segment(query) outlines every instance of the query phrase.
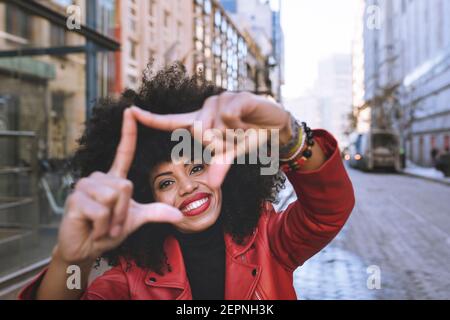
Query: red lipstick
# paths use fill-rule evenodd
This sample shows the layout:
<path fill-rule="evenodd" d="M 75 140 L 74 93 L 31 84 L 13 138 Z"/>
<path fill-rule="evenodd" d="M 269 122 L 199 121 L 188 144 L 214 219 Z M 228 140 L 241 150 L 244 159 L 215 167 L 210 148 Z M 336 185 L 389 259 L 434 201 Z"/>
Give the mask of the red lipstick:
<path fill-rule="evenodd" d="M 198 193 L 197 193 L 191 197 L 182 202 L 182 203 L 179 207 L 180 210 L 184 215 L 189 216 L 195 216 L 200 214 L 207 210 L 209 208 L 211 201 L 211 194 L 202 192 Z"/>

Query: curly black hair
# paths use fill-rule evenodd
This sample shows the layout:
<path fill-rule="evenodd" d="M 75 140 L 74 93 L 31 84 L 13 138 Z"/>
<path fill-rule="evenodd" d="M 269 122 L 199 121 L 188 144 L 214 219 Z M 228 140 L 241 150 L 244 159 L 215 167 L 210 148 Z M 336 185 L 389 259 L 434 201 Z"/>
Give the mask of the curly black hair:
<path fill-rule="evenodd" d="M 138 92 L 129 89 L 125 91 L 119 99 L 103 99 L 94 106 L 92 115 L 86 123 L 85 131 L 79 141 L 79 148 L 73 157 L 72 166 L 76 178 L 85 177 L 96 171 L 107 172 L 111 166 L 120 137 L 123 113 L 126 108 L 135 105 L 145 110 L 160 114 L 186 113 L 200 109 L 207 98 L 221 93 L 225 90 L 205 81 L 201 73 L 189 76 L 181 63 L 177 62 L 154 73 L 151 64 L 144 73 L 141 86 Z M 231 234 L 234 241 L 241 244 L 254 230 L 259 220 L 263 201 L 275 201 L 278 190 L 284 187 L 284 178 L 279 174 L 271 176 L 260 174 L 261 164 L 232 165 L 222 186 L 222 203 L 221 218 L 225 232 Z M 129 263 L 134 262 L 138 267 L 150 269 L 161 274 L 170 267 L 163 249 L 163 244 L 166 237 L 174 231 L 170 224 L 146 224 L 131 235 L 117 248 L 103 255 L 110 265 L 118 265 L 121 258 Z M 127 178 L 134 183 L 134 200 L 143 203 L 155 202 L 149 180 L 149 173 L 154 166 L 162 162 L 169 161 L 172 148 L 178 142 L 171 142 L 170 133 L 145 127 L 138 124 L 138 139 L 135 156 Z"/>

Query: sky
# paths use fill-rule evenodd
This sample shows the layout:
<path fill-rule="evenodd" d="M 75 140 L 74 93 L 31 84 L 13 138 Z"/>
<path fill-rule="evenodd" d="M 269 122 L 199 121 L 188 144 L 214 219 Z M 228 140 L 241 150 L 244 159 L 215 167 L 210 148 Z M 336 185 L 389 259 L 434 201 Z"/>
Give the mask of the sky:
<path fill-rule="evenodd" d="M 351 53 L 351 43 L 354 33 L 354 29 L 357 0 L 282 0 L 282 26 L 285 36 L 285 84 L 282 90 L 285 99 L 290 99 L 298 97 L 313 87 L 317 74 L 318 62 L 322 59 L 336 53 Z"/>

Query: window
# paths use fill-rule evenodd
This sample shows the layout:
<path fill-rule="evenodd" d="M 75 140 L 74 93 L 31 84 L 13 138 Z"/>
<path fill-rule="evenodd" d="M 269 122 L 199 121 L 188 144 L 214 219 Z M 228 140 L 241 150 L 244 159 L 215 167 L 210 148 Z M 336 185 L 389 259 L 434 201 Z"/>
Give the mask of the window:
<path fill-rule="evenodd" d="M 165 28 L 169 27 L 170 23 L 170 12 L 166 10 L 164 12 L 164 27 L 167 27 Z"/>
<path fill-rule="evenodd" d="M 150 0 L 149 3 L 149 14 L 150 16 L 154 16 L 155 12 L 155 4 L 156 6 L 155 0 Z"/>
<path fill-rule="evenodd" d="M 156 54 L 155 50 L 150 49 L 149 52 L 149 57 L 148 61 L 150 62 L 154 62 L 156 59 Z"/>
<path fill-rule="evenodd" d="M 136 60 L 137 56 L 137 43 L 134 41 L 130 39 L 129 41 L 130 51 L 130 57 L 134 60 Z"/>
<path fill-rule="evenodd" d="M 432 148 L 436 147 L 436 137 L 433 135 L 431 135 L 430 138 L 430 144 Z"/>
<path fill-rule="evenodd" d="M 136 77 L 132 75 L 128 75 L 129 86 L 131 87 L 135 87 L 137 83 L 137 77 Z"/>
<path fill-rule="evenodd" d="M 130 18 L 130 28 L 132 31 L 136 31 L 136 22 L 134 18 Z"/>
<path fill-rule="evenodd" d="M 183 27 L 183 23 L 180 21 L 178 21 L 177 24 L 177 40 L 181 40 L 181 36 Z"/>
<path fill-rule="evenodd" d="M 17 36 L 27 39 L 31 38 L 30 37 L 30 19 L 27 14 L 18 8 L 14 6 L 7 4 L 6 9 L 6 32 L 11 34 Z"/>
<path fill-rule="evenodd" d="M 210 0 L 205 0 L 204 5 L 204 11 L 208 16 L 211 12 L 212 8 Z"/>
<path fill-rule="evenodd" d="M 149 21 L 149 33 L 150 41 L 153 42 L 154 40 L 154 36 L 155 32 L 154 25 L 153 21 Z"/>
<path fill-rule="evenodd" d="M 95 100 L 123 92 L 122 83 L 116 80 L 117 53 L 114 49 L 118 43 L 111 36 L 111 27 L 116 25 L 116 9 L 114 0 L 99 0 L 95 12 L 97 26 L 90 33 L 97 52 L 70 50 L 74 47 L 85 44 L 88 38 L 88 34 L 68 32 L 64 22 L 61 26 L 51 18 L 59 14 L 65 14 L 64 5 L 73 4 L 72 0 L 20 1 L 0 1 L 0 32 L 3 36 L 0 51 L 9 51 L 6 59 L 1 59 L 0 89 L 0 149 L 0 279 L 8 279 L 8 283 L 1 282 L 0 299 L 5 298 L 4 294 L 12 295 L 11 289 L 21 287 L 22 280 L 46 264 L 57 241 L 58 226 L 63 215 L 65 198 L 71 193 L 74 180 L 68 165 L 72 155 L 78 148 L 77 141 L 83 130 L 82 124 L 89 118 Z M 19 50 L 23 48 L 37 48 L 48 49 L 52 47 L 60 47 L 68 51 L 52 52 L 38 50 L 31 56 Z M 123 45 L 128 56 L 128 38 Z M 95 57 L 97 61 L 94 65 L 86 61 Z M 23 3 L 28 9 L 24 9 L 15 3 Z M 45 5 L 45 14 L 39 9 L 41 5 Z M 40 164 L 44 164 L 46 170 L 41 170 Z M 37 9 L 37 14 L 27 10 Z M 90 0 L 76 1 L 82 4 Z"/>
<path fill-rule="evenodd" d="M 62 28 L 53 24 L 51 24 L 50 27 L 50 45 L 53 46 L 64 46 L 66 42 L 65 39 L 65 30 Z"/>

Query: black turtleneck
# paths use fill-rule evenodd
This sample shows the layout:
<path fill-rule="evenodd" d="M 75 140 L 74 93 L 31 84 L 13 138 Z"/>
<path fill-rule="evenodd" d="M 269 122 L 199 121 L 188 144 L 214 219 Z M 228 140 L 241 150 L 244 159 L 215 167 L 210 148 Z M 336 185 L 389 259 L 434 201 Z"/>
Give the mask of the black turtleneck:
<path fill-rule="evenodd" d="M 182 252 L 186 269 L 194 300 L 224 300 L 225 270 L 225 251 L 224 236 L 221 222 L 219 218 L 215 224 L 208 229 L 199 233 L 187 234 L 176 231 L 175 235 L 179 242 Z"/>

